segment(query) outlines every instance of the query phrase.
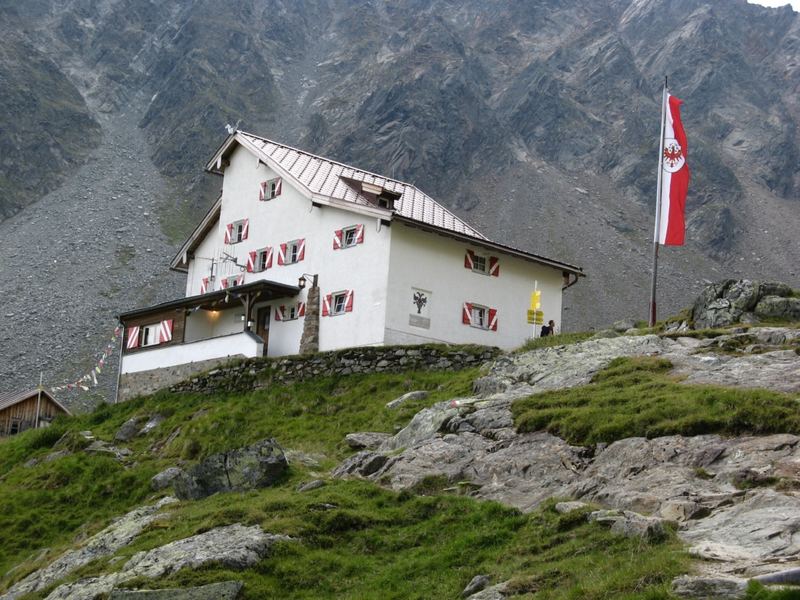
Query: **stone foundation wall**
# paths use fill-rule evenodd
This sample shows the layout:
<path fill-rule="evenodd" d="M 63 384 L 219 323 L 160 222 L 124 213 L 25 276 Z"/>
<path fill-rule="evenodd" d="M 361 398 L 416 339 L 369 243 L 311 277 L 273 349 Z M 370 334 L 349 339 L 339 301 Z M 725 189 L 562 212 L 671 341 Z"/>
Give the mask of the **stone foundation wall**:
<path fill-rule="evenodd" d="M 117 400 L 121 402 L 138 396 L 150 394 L 162 389 L 183 381 L 195 374 L 207 371 L 216 367 L 230 362 L 231 358 L 225 357 L 217 359 L 212 359 L 139 372 L 124 374 L 120 377 L 120 381 Z"/>
<path fill-rule="evenodd" d="M 169 390 L 179 392 L 192 392 L 247 391 L 272 383 L 283 383 L 306 380 L 317 377 L 382 372 L 391 373 L 412 370 L 456 370 L 478 366 L 498 356 L 501 352 L 498 348 L 474 346 L 417 346 L 406 347 L 367 347 L 315 354 L 310 356 L 297 356 L 277 358 L 251 358 L 225 365 L 172 386 Z"/>

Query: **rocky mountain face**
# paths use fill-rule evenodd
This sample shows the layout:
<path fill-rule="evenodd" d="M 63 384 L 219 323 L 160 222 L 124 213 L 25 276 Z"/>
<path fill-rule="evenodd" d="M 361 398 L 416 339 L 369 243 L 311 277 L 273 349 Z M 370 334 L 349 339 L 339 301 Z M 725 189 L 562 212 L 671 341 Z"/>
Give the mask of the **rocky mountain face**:
<path fill-rule="evenodd" d="M 497 2 L 422 0 L 347 2 L 343 0 L 239 0 L 224 5 L 206 0 L 166 3 L 119 0 L 33 0 L 0 5 L 0 109 L 0 219 L 0 286 L 6 306 L 0 313 L 0 375 L 10 388 L 28 381 L 41 368 L 61 378 L 85 365 L 122 310 L 179 295 L 181 279 L 165 272 L 173 249 L 215 197 L 220 182 L 202 173 L 202 165 L 223 139 L 225 122 L 365 168 L 414 182 L 499 241 L 583 266 L 590 277 L 568 292 L 564 328 L 583 328 L 646 313 L 657 156 L 660 85 L 668 74 L 673 92 L 683 100 L 693 178 L 688 203 L 688 245 L 661 252 L 662 313 L 684 307 L 707 279 L 739 275 L 796 282 L 800 139 L 800 17 L 789 8 L 769 9 L 739 1 L 643 0 Z M 30 295 L 36 295 L 37 313 L 32 314 Z"/>

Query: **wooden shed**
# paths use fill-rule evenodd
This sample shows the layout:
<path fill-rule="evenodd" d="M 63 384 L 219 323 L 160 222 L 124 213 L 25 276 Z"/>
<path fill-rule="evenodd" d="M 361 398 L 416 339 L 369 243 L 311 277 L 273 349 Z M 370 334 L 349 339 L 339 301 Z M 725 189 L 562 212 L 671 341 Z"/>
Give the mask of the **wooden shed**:
<path fill-rule="evenodd" d="M 0 394 L 0 436 L 12 435 L 31 428 L 48 426 L 56 416 L 63 414 L 70 415 L 69 410 L 61 404 L 49 393 L 45 390 L 41 390 L 41 398 L 38 388 L 21 392 L 13 392 Z"/>

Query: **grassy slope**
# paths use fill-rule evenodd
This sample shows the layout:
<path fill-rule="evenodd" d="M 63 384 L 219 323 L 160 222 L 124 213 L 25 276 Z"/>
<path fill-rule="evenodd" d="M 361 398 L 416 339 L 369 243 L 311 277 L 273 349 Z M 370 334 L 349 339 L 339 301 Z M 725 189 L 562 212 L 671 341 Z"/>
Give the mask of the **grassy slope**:
<path fill-rule="evenodd" d="M 414 373 L 330 378 L 236 395 L 181 395 L 162 393 L 60 422 L 48 431 L 28 432 L 0 443 L 0 574 L 22 563 L 2 579 L 1 589 L 51 560 L 79 539 L 100 529 L 114 516 L 159 496 L 149 491 L 149 478 L 164 467 L 271 436 L 290 449 L 321 455 L 319 469 L 293 465 L 289 479 L 277 487 L 243 494 L 220 494 L 200 501 L 178 503 L 117 556 L 122 557 L 231 522 L 259 523 L 266 531 L 293 535 L 298 541 L 279 544 L 274 554 L 251 569 L 235 573 L 213 566 L 196 571 L 182 571 L 162 580 L 137 582 L 143 587 L 178 587 L 234 578 L 245 580 L 246 598 L 411 598 L 456 597 L 473 575 L 487 572 L 495 582 L 511 578 L 513 590 L 522 598 L 650 599 L 669 598 L 668 581 L 689 568 L 689 560 L 673 536 L 657 546 L 618 537 L 577 515 L 559 516 L 550 504 L 527 516 L 493 503 L 437 492 L 435 483 L 424 493 L 395 493 L 361 481 L 330 481 L 326 487 L 303 493 L 294 491 L 298 483 L 325 476 L 329 468 L 352 452 L 341 441 L 346 433 L 359 430 L 394 431 L 426 404 L 468 393 L 475 370 L 452 373 Z M 646 359 L 617 361 L 585 388 L 547 394 L 517 402 L 515 413 L 522 428 L 551 427 L 579 442 L 702 427 L 725 431 L 743 425 L 758 431 L 796 429 L 789 397 L 749 391 L 737 399 L 723 390 L 678 385 L 666 378 L 663 362 Z M 76 432 L 90 428 L 100 439 L 112 440 L 117 428 L 131 416 L 159 412 L 167 419 L 147 436 L 128 443 L 134 454 L 126 467 L 111 458 L 80 452 L 26 468 L 23 463 L 32 458 L 45 458 L 64 431 L 69 434 L 61 446 L 78 450 L 83 444 Z M 411 389 L 431 389 L 431 396 L 391 412 L 384 403 Z M 72 579 L 118 569 L 123 562 L 102 559 L 73 574 Z M 589 428 L 598 409 L 607 414 L 610 406 L 620 420 L 607 429 Z M 753 598 L 778 598 L 770 593 L 752 590 Z M 37 556 L 45 546 L 52 549 L 47 556 Z M 669 400 L 665 411 L 653 409 Z M 723 412 L 740 416 L 723 419 Z"/>
<path fill-rule="evenodd" d="M 541 393 L 516 402 L 512 408 L 517 428 L 522 431 L 546 430 L 575 444 L 584 445 L 638 436 L 653 437 L 676 434 L 693 435 L 716 433 L 724 435 L 785 433 L 800 433 L 800 404 L 795 396 L 765 390 L 728 388 L 717 386 L 680 384 L 667 374 L 672 365 L 663 358 L 616 358 L 607 368 L 596 375 L 592 383 L 578 388 Z"/>

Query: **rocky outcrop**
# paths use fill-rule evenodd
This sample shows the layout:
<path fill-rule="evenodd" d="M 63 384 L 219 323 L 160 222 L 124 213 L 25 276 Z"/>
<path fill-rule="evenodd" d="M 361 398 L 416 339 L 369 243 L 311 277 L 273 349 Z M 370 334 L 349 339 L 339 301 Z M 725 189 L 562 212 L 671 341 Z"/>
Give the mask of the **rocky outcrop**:
<path fill-rule="evenodd" d="M 139 577 L 155 579 L 186 568 L 196 569 L 211 563 L 238 570 L 251 566 L 266 556 L 274 543 L 292 539 L 287 536 L 267 534 L 257 525 L 249 527 L 237 524 L 218 528 L 147 551 L 139 552 L 129 559 L 120 571 L 102 576 L 83 579 L 73 583 L 61 585 L 48 595 L 46 600 L 94 600 L 103 594 L 108 594 L 116 586 Z"/>
<path fill-rule="evenodd" d="M 146 590 L 112 590 L 108 600 L 236 600 L 243 586 L 241 581 L 229 581 L 189 588 Z"/>
<path fill-rule="evenodd" d="M 528 392 L 568 388 L 589 383 L 592 376 L 616 357 L 663 354 L 679 349 L 676 342 L 653 335 L 623 336 L 607 339 L 597 339 L 578 344 L 545 348 L 537 351 L 501 356 L 492 365 L 487 376 L 475 381 L 474 390 L 479 396 L 508 390 L 512 387 L 523 392 Z"/>
<path fill-rule="evenodd" d="M 751 322 L 755 319 L 777 319 L 787 321 L 800 320 L 800 299 L 790 297 L 793 293 L 790 287 L 781 283 L 744 280 L 727 280 L 706 286 L 693 305 L 691 317 L 696 329 L 730 326 L 743 320 Z"/>
<path fill-rule="evenodd" d="M 672 584 L 672 593 L 679 597 L 701 600 L 738 600 L 744 598 L 746 594 L 747 581 L 743 578 L 719 576 L 692 576 L 684 575 L 675 579 Z"/>
<path fill-rule="evenodd" d="M 373 450 L 379 447 L 390 438 L 393 437 L 389 434 L 380 432 L 358 432 L 345 435 L 345 441 L 350 448 L 357 450 L 367 449 L 368 450 Z"/>
<path fill-rule="evenodd" d="M 47 566 L 32 573 L 9 589 L 7 593 L 0 598 L 4 600 L 12 600 L 26 594 L 42 590 L 83 566 L 95 560 L 112 555 L 121 548 L 127 545 L 142 532 L 145 527 L 161 516 L 160 512 L 163 507 L 177 500 L 167 497 L 155 504 L 138 508 L 121 517 L 92 537 L 78 549 L 68 551 Z"/>
<path fill-rule="evenodd" d="M 488 375 L 476 382 L 478 396 L 442 402 L 420 411 L 403 430 L 383 443 L 378 450 L 360 452 L 343 462 L 334 472 L 336 477 L 357 476 L 381 482 L 397 490 L 413 488 L 431 476 L 469 484 L 474 497 L 494 500 L 529 512 L 551 497 L 567 497 L 618 509 L 609 522 L 620 534 L 656 538 L 663 534 L 663 519 L 680 524 L 679 533 L 697 555 L 718 560 L 720 574 L 745 571 L 757 575 L 773 561 L 783 561 L 796 552 L 795 531 L 800 531 L 800 501 L 793 494 L 759 488 L 748 491 L 741 486 L 765 485 L 778 480 L 800 483 L 800 437 L 786 434 L 728 439 L 715 435 L 625 439 L 595 447 L 574 446 L 546 432 L 519 433 L 514 430 L 511 406 L 514 400 L 543 390 L 582 385 L 616 356 L 652 355 L 667 358 L 689 382 L 731 382 L 787 391 L 800 391 L 800 357 L 793 351 L 781 350 L 759 354 L 726 355 L 706 350 L 734 339 L 737 334 L 705 340 L 648 336 L 623 336 L 501 357 L 490 366 Z M 777 328 L 752 329 L 750 343 L 786 343 L 797 339 L 797 330 Z"/>
<path fill-rule="evenodd" d="M 288 463 L 283 451 L 274 439 L 265 439 L 253 445 L 210 456 L 191 468 L 173 477 L 172 482 L 177 496 L 181 499 L 197 500 L 219 492 L 251 490 L 269 486 L 281 481 L 288 470 Z"/>

